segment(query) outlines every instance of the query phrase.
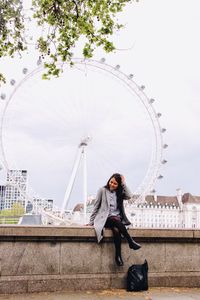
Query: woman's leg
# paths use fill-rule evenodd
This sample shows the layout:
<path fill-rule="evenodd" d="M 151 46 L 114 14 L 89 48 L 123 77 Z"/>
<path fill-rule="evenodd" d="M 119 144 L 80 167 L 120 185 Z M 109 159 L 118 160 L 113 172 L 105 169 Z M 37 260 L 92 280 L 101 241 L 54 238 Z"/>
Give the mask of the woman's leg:
<path fill-rule="evenodd" d="M 117 218 L 111 218 L 113 217 L 107 219 L 109 220 L 109 221 L 112 226 L 117 228 L 119 230 L 120 234 L 121 234 L 125 237 L 129 244 L 129 247 L 134 250 L 137 250 L 141 248 L 141 245 L 135 242 L 129 234 L 125 226 L 121 221 L 121 220 Z"/>
<path fill-rule="evenodd" d="M 123 265 L 123 261 L 121 255 L 121 234 L 118 229 L 118 228 L 113 226 L 113 221 L 108 219 L 105 225 L 106 228 L 110 228 L 112 230 L 113 234 L 114 243 L 115 247 L 115 260 L 118 266 L 122 266 Z"/>
<path fill-rule="evenodd" d="M 115 249 L 115 260 L 118 266 L 122 266 L 123 265 L 123 261 L 121 255 L 121 235 L 117 227 L 113 227 L 111 228 L 112 230 L 114 239 Z"/>

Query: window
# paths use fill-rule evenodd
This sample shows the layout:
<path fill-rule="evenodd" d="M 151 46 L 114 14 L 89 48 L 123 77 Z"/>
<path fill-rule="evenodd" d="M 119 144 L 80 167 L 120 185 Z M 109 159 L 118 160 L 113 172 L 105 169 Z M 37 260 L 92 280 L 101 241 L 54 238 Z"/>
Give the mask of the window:
<path fill-rule="evenodd" d="M 192 228 L 196 228 L 197 224 L 197 209 L 194 205 L 192 208 Z"/>

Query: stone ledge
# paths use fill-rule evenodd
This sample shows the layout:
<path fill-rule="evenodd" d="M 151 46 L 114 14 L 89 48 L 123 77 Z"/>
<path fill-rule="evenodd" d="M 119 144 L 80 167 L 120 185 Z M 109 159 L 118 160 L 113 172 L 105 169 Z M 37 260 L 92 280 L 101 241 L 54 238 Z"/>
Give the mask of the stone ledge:
<path fill-rule="evenodd" d="M 0 225 L 0 235 L 1 241 L 50 241 L 54 242 L 65 241 L 87 241 L 96 242 L 96 238 L 94 228 L 82 226 L 83 227 L 71 227 L 61 226 L 57 227 L 47 226 L 26 226 Z M 134 228 L 129 228 L 130 235 L 136 238 L 136 240 L 147 242 L 151 241 L 154 242 L 159 242 L 163 241 L 170 242 L 200 242 L 200 230 L 181 229 L 177 230 L 171 229 L 146 229 L 142 228 L 138 229 Z M 108 241 L 112 239 L 112 234 L 111 230 L 107 229 L 104 232 L 104 239 Z"/>
<path fill-rule="evenodd" d="M 75 275 L 53 276 L 33 276 L 30 278 L 27 276 L 16 276 L 14 280 L 11 276 L 3 276 L 0 280 L 0 294 L 4 294 L 8 293 L 12 294 L 17 293 L 49 292 L 61 291 L 88 290 L 92 290 L 120 288 L 126 288 L 126 274 L 118 274 L 114 273 L 112 274 L 101 274 L 89 275 L 83 274 Z M 174 273 L 172 274 L 167 272 L 158 274 L 154 273 L 150 273 L 148 278 L 149 286 L 160 287 L 200 287 L 200 278 L 198 272 L 187 272 L 187 274 L 180 272 Z"/>

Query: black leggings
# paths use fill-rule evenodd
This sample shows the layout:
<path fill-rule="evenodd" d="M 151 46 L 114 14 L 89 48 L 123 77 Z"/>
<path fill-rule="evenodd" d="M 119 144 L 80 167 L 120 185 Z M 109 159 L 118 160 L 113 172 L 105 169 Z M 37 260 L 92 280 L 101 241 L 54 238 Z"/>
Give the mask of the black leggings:
<path fill-rule="evenodd" d="M 127 231 L 126 227 L 125 226 L 122 222 L 120 218 L 121 217 L 113 216 L 109 217 L 108 218 L 105 224 L 105 228 L 109 228 L 112 230 L 113 234 L 115 247 L 116 253 L 117 256 L 121 256 L 121 235 L 122 235 L 126 238 L 129 243 L 131 239 L 131 238 Z"/>

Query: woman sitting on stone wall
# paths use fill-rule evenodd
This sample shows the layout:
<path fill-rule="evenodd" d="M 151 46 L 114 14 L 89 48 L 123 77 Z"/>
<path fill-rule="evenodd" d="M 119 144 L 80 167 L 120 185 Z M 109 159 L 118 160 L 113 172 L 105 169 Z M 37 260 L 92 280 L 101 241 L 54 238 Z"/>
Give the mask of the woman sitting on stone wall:
<path fill-rule="evenodd" d="M 90 217 L 89 225 L 94 226 L 96 232 L 98 244 L 103 237 L 103 228 L 110 228 L 113 233 L 115 248 L 115 261 L 118 266 L 123 266 L 123 261 L 121 255 L 121 236 L 125 237 L 128 242 L 130 248 L 134 250 L 140 249 L 141 245 L 135 242 L 132 238 L 127 231 L 126 226 L 131 224 L 126 215 L 124 208 L 123 201 L 131 198 L 131 194 L 125 183 L 124 176 L 117 173 L 114 173 L 110 178 L 105 186 L 99 189 L 94 206 L 93 211 Z"/>

